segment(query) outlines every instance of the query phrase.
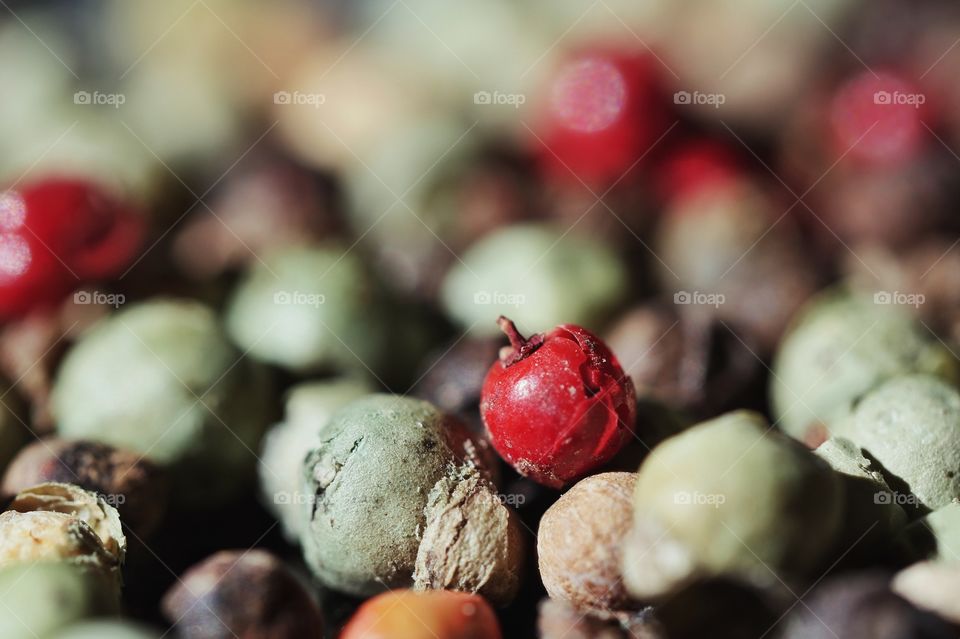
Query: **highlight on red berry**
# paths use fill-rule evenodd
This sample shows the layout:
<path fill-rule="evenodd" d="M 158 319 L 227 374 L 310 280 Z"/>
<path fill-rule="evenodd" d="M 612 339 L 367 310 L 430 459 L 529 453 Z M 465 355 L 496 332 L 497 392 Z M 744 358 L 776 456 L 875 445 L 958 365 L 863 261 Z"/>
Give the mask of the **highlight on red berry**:
<path fill-rule="evenodd" d="M 561 325 L 546 333 L 524 338 L 510 319 L 501 316 L 497 321 L 511 343 L 501 350 L 499 360 L 491 366 L 483 385 L 480 410 L 493 446 L 501 456 L 521 474 L 549 487 L 560 488 L 610 460 L 631 438 L 636 417 L 636 397 L 632 381 L 605 343 L 586 329 L 572 324 Z"/>
<path fill-rule="evenodd" d="M 84 281 L 112 278 L 130 263 L 140 245 L 144 229 L 143 216 L 98 185 L 86 180 L 60 177 L 46 179 L 0 192 L 0 318 L 5 319 L 21 315 L 33 309 L 55 304 Z"/>

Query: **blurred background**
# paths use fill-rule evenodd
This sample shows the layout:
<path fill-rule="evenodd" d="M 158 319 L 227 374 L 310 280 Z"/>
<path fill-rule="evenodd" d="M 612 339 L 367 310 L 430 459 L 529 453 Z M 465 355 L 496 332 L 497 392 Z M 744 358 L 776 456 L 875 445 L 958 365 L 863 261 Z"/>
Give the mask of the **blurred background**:
<path fill-rule="evenodd" d="M 130 304 L 158 296 L 190 297 L 217 309 L 237 350 L 268 368 L 276 398 L 299 381 L 343 374 L 362 377 L 375 387 L 425 397 L 479 426 L 476 406 L 479 384 L 499 345 L 496 317 L 506 313 L 527 333 L 573 321 L 606 337 L 635 382 L 647 410 L 683 421 L 742 406 L 766 411 L 770 357 L 797 309 L 817 291 L 840 280 L 917 316 L 932 336 L 951 348 L 960 338 L 960 198 L 960 5 L 946 0 L 458 0 L 249 1 L 245 0 L 0 0 L 0 181 L 10 194 L 58 178 L 83 179 L 120 204 L 137 232 L 79 237 L 80 219 L 52 217 L 48 236 L 17 239 L 18 200 L 0 200 L 0 365 L 25 403 L 29 427 L 41 436 L 55 427 L 48 400 L 60 357 L 94 322 Z M 136 618 L 161 623 L 155 600 L 185 567 L 218 548 L 266 546 L 296 561 L 299 553 L 272 526 L 274 517 L 251 496 L 172 516 L 127 581 L 129 609 Z M 82 269 L 66 258 L 18 289 L 18 278 L 40 267 L 42 247 L 60 242 L 107 267 Z M 514 637 L 532 633 L 540 589 L 535 576 L 519 602 L 502 614 Z M 519 507 L 531 529 L 551 499 L 518 482 L 529 499 Z M 333 597 L 334 621 L 355 605 Z M 643 448 L 618 463 L 634 468 Z"/>

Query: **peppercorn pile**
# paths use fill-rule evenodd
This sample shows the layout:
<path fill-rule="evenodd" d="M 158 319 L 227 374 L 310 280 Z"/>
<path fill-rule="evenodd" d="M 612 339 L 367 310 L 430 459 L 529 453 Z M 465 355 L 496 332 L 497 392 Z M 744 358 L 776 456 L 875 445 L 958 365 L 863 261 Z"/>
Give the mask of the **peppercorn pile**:
<path fill-rule="evenodd" d="M 944 639 L 960 636 L 960 148 L 960 6 L 948 0 L 527 0 L 163 0 L 6 0 L 0 12 L 0 639 Z"/>

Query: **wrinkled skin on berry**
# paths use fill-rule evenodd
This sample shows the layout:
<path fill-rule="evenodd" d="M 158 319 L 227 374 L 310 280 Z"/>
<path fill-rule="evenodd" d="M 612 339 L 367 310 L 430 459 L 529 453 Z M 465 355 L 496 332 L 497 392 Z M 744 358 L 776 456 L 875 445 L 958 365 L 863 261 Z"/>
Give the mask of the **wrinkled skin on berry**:
<path fill-rule="evenodd" d="M 636 415 L 635 387 L 609 348 L 597 337 L 582 327 L 568 324 L 558 326 L 548 333 L 522 338 L 511 321 L 501 317 L 498 322 L 511 341 L 488 372 L 482 392 L 481 413 L 493 445 L 500 455 L 521 474 L 549 487 L 560 488 L 611 459 L 632 437 Z"/>

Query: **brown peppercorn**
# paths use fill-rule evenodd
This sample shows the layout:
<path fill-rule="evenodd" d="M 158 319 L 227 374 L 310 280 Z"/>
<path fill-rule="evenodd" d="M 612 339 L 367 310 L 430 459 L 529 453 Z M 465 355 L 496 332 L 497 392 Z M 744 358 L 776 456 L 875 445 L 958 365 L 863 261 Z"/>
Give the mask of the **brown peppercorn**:
<path fill-rule="evenodd" d="M 756 387 L 762 372 L 761 362 L 751 351 L 758 347 L 748 345 L 746 338 L 735 333 L 709 314 L 662 303 L 653 303 L 633 308 L 622 316 L 608 333 L 608 343 L 634 382 L 639 402 L 655 402 L 696 417 L 706 417 L 748 403 L 748 394 Z"/>
<path fill-rule="evenodd" d="M 548 598 L 539 603 L 537 624 L 540 639 L 665 639 L 664 631 L 654 616 L 652 607 L 635 613 L 613 615 L 587 614 L 563 601 Z"/>
<path fill-rule="evenodd" d="M 340 635 L 341 639 L 497 639 L 502 637 L 496 616 L 488 603 L 480 595 L 446 590 L 437 590 L 422 592 L 400 589 L 384 593 L 370 599 L 362 605 L 350 620 Z"/>
<path fill-rule="evenodd" d="M 633 522 L 632 497 L 636 481 L 635 473 L 605 473 L 585 478 L 575 485 L 548 509 L 541 519 L 538 534 L 538 551 L 540 575 L 550 597 L 566 601 L 579 609 L 619 610 L 629 606 L 629 597 L 623 584 L 621 572 L 621 545 Z"/>
<path fill-rule="evenodd" d="M 37 441 L 22 449 L 7 468 L 2 483 L 2 495 L 10 496 L 37 484 L 48 482 L 57 482 L 74 484 L 102 496 L 118 509 L 125 525 L 129 526 L 137 537 L 147 537 L 156 527 L 164 514 L 168 495 L 166 476 L 160 468 L 136 453 L 96 442 L 52 438 Z"/>
<path fill-rule="evenodd" d="M 496 338 L 468 338 L 460 340 L 448 348 L 426 358 L 427 369 L 416 388 L 415 394 L 450 414 L 467 415 L 478 414 L 481 389 L 491 363 L 497 359 L 503 340 Z"/>
<path fill-rule="evenodd" d="M 240 637 L 247 639 L 322 639 L 323 623 L 318 605 L 298 579 L 279 559 L 266 551 L 253 549 L 248 551 L 221 551 L 190 568 L 162 599 L 162 609 L 167 619 L 175 625 L 178 636 L 188 639 L 224 639 Z"/>
<path fill-rule="evenodd" d="M 918 609 L 890 590 L 890 576 L 882 573 L 863 573 L 836 577 L 824 582 L 805 598 L 802 606 L 797 606 L 788 618 L 783 636 L 789 638 L 820 639 L 901 639 L 905 638 L 944 639 L 956 637 L 955 631 L 944 621 L 931 614 Z"/>

